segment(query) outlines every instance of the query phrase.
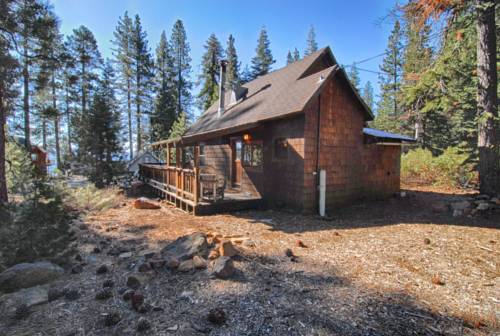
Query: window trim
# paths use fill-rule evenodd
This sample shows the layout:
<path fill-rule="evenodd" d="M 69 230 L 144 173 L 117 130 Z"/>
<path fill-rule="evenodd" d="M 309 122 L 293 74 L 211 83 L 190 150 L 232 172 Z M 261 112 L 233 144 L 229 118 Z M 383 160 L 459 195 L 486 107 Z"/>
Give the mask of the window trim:
<path fill-rule="evenodd" d="M 264 162 L 264 150 L 263 141 L 261 140 L 253 140 L 246 142 L 242 142 L 242 158 L 241 163 L 243 167 L 258 170 L 262 170 L 263 168 Z M 253 147 L 255 146 L 260 146 L 261 156 L 261 161 L 259 165 L 254 165 L 253 162 Z M 252 162 L 248 163 L 248 162 L 245 158 L 245 156 L 247 148 L 252 148 L 252 152 L 251 156 Z"/>
<path fill-rule="evenodd" d="M 278 161 L 287 161 L 289 156 L 289 148 L 290 144 L 289 143 L 288 138 L 282 137 L 278 137 L 273 139 L 273 160 Z M 287 154 L 283 157 L 278 156 L 277 153 L 277 141 L 281 141 L 286 144 L 284 153 L 286 153 Z"/>

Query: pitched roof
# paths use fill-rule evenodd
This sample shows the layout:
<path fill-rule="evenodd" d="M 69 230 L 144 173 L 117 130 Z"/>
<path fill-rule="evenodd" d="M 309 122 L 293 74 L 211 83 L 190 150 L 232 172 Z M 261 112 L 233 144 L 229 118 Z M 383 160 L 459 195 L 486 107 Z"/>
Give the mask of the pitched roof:
<path fill-rule="evenodd" d="M 232 105 L 230 103 L 230 92 L 226 92 L 225 100 L 226 104 L 224 113 L 218 117 L 218 101 L 202 114 L 198 120 L 188 129 L 182 138 L 186 140 L 203 135 L 207 135 L 224 131 L 233 131 L 237 129 L 245 129 L 255 126 L 260 122 L 285 117 L 293 114 L 302 112 L 311 99 L 322 87 L 326 80 L 337 73 L 342 73 L 343 77 L 347 78 L 344 71 L 339 67 L 330 49 L 326 47 L 304 58 L 243 85 L 248 91 L 246 98 Z M 352 89 L 366 111 L 367 119 L 370 120 L 374 117 L 369 109 L 359 96 L 356 90 Z"/>

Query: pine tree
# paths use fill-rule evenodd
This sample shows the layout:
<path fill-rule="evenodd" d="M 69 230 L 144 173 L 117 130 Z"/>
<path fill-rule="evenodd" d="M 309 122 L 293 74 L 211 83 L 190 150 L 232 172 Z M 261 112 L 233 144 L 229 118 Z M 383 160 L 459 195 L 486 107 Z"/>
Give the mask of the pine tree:
<path fill-rule="evenodd" d="M 14 111 L 16 93 L 14 83 L 18 76 L 18 68 L 19 64 L 11 53 L 14 46 L 11 38 L 11 34 L 15 34 L 18 28 L 17 22 L 14 20 L 15 4 L 14 0 L 0 1 L 0 28 L 0 205 L 6 204 L 8 200 L 6 169 L 6 131 L 7 115 Z"/>
<path fill-rule="evenodd" d="M 370 81 L 367 81 L 363 90 L 363 96 L 362 94 L 363 99 L 369 108 L 373 111 L 374 109 L 374 93 L 373 88 Z"/>
<path fill-rule="evenodd" d="M 140 19 L 136 14 L 132 30 L 131 48 L 132 46 L 132 72 L 134 80 L 132 85 L 136 112 L 135 110 L 136 124 L 136 151 L 138 152 L 142 150 L 144 138 L 144 133 L 142 124 L 143 112 L 149 113 L 151 102 L 150 103 L 152 81 L 153 73 L 152 74 L 153 63 L 148 44 L 146 31 L 143 31 Z"/>
<path fill-rule="evenodd" d="M 128 137 L 129 157 L 130 161 L 134 156 L 133 141 L 132 103 L 132 96 L 133 70 L 132 68 L 133 64 L 132 36 L 133 32 L 133 22 L 126 11 L 123 16 L 119 18 L 117 26 L 115 29 L 113 42 L 114 46 L 113 53 L 118 71 L 118 77 L 119 83 L 118 88 L 121 98 L 122 105 L 126 106 L 127 115 Z"/>
<path fill-rule="evenodd" d="M 380 69 L 384 74 L 379 76 L 381 91 L 381 98 L 379 101 L 377 109 L 377 116 L 374 122 L 375 127 L 388 131 L 395 132 L 401 132 L 401 122 L 399 118 L 401 114 L 401 99 L 400 94 L 402 71 L 402 49 L 403 51 L 401 24 L 397 20 L 389 37 L 388 44 L 385 55 Z"/>
<path fill-rule="evenodd" d="M 182 112 L 181 114 L 174 123 L 170 131 L 170 135 L 169 138 L 172 139 L 181 137 L 185 132 L 188 126 L 187 117 L 186 119 L 186 114 Z"/>
<path fill-rule="evenodd" d="M 39 66 L 41 61 L 46 58 L 45 50 L 42 48 L 42 44 L 49 39 L 48 33 L 56 23 L 56 19 L 49 6 L 46 2 L 39 0 L 25 0 L 20 2 L 15 6 L 16 10 L 13 14 L 16 18 L 18 28 L 13 36 L 15 37 L 20 55 L 19 60 L 22 68 L 23 88 L 23 97 L 24 127 L 25 147 L 30 148 L 30 113 L 32 112 L 30 108 L 30 97 L 32 93 L 32 87 L 33 75 L 37 66 Z"/>
<path fill-rule="evenodd" d="M 226 84 L 229 89 L 240 83 L 240 65 L 237 54 L 235 46 L 235 41 L 234 37 L 230 34 L 227 41 L 227 45 L 225 53 L 227 62 L 226 72 Z"/>
<path fill-rule="evenodd" d="M 73 34 L 67 38 L 66 42 L 68 51 L 75 63 L 74 74 L 78 79 L 75 85 L 79 96 L 79 109 L 75 111 L 71 122 L 76 135 L 75 139 L 78 145 L 78 156 L 81 157 L 80 142 L 83 137 L 82 119 L 88 111 L 89 99 L 95 88 L 98 78 L 98 71 L 102 64 L 101 56 L 97 46 L 97 43 L 93 34 L 86 26 L 81 26 L 77 29 L 73 30 Z"/>
<path fill-rule="evenodd" d="M 313 26 L 311 26 L 309 31 L 306 43 L 306 50 L 304 51 L 304 55 L 307 56 L 317 51 L 318 50 L 318 46 L 316 40 L 316 36 L 315 31 Z"/>
<path fill-rule="evenodd" d="M 251 63 L 251 67 L 252 79 L 262 76 L 266 74 L 271 70 L 271 66 L 275 63 L 270 48 L 270 42 L 265 27 L 263 27 L 260 33 L 256 50 L 256 55 L 252 58 Z"/>
<path fill-rule="evenodd" d="M 76 61 L 67 48 L 67 44 L 63 44 L 62 47 L 61 59 L 62 63 L 61 67 L 62 75 L 61 83 L 63 94 L 62 93 L 63 106 L 62 110 L 65 117 L 66 131 L 66 139 L 67 143 L 65 159 L 65 165 L 69 164 L 73 157 L 73 152 L 72 145 L 73 139 L 72 120 L 74 115 L 73 110 L 75 110 L 75 104 L 78 100 L 78 93 L 77 88 L 78 78 L 75 73 Z"/>
<path fill-rule="evenodd" d="M 99 81 L 89 109 L 82 119 L 81 146 L 82 144 L 83 159 L 90 167 L 89 178 L 100 188 L 111 182 L 115 171 L 113 159 L 120 153 L 119 137 L 120 123 L 113 85 L 114 79 L 114 74 L 111 62 L 107 61 L 104 67 L 102 75 Z"/>
<path fill-rule="evenodd" d="M 355 88 L 359 91 L 360 91 L 360 81 L 359 72 L 357 68 L 355 63 L 353 63 L 350 68 L 349 77 L 349 79 L 354 87 Z"/>
<path fill-rule="evenodd" d="M 294 59 L 291 52 L 289 50 L 287 54 L 287 59 L 286 64 L 288 65 L 294 62 Z"/>
<path fill-rule="evenodd" d="M 188 119 L 191 119 L 190 110 L 192 99 L 190 91 L 192 87 L 192 83 L 190 79 L 191 68 L 190 64 L 191 60 L 189 53 L 190 53 L 190 48 L 183 23 L 181 20 L 177 20 L 173 27 L 170 42 L 172 50 L 171 54 L 173 58 L 173 65 L 175 76 L 175 95 L 177 102 L 176 114 L 178 118 L 182 112 L 186 113 Z"/>
<path fill-rule="evenodd" d="M 176 118 L 176 104 L 174 88 L 173 60 L 170 54 L 171 51 L 169 47 L 165 32 L 163 31 L 160 38 L 160 41 L 156 49 L 156 60 L 155 65 L 156 73 L 155 77 L 156 97 L 155 107 L 151 119 L 151 141 L 157 141 L 168 138 L 172 126 Z"/>
<path fill-rule="evenodd" d="M 253 80 L 252 75 L 252 73 L 248 65 L 245 65 L 245 67 L 241 73 L 240 78 L 241 85 L 249 82 Z"/>
<path fill-rule="evenodd" d="M 203 111 L 207 110 L 218 98 L 218 91 L 220 80 L 219 76 L 220 68 L 220 62 L 223 57 L 223 50 L 221 45 L 215 35 L 211 34 L 205 45 L 205 52 L 202 57 L 201 72 L 199 76 L 199 82 L 202 86 L 198 96 L 198 106 Z"/>
<path fill-rule="evenodd" d="M 300 54 L 297 48 L 294 48 L 293 57 L 293 61 L 295 62 L 300 60 Z"/>

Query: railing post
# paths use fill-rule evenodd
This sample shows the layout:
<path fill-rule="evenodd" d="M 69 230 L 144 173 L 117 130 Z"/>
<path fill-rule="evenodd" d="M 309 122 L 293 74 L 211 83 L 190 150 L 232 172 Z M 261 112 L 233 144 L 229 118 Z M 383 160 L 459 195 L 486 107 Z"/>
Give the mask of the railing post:
<path fill-rule="evenodd" d="M 199 198 L 198 189 L 199 169 L 198 167 L 194 167 L 194 179 L 193 183 L 194 183 L 193 189 L 194 199 L 194 204 L 196 205 L 198 202 Z"/>
<path fill-rule="evenodd" d="M 181 192 L 181 197 L 184 198 L 185 198 L 184 191 L 184 180 L 185 176 L 184 171 L 185 170 L 181 169 L 181 188 L 180 186 Z"/>

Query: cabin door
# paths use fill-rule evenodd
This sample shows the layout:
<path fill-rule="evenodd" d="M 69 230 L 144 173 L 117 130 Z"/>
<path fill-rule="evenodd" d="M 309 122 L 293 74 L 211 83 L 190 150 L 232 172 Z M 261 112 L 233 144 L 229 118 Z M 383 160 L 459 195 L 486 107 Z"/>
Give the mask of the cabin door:
<path fill-rule="evenodd" d="M 232 175 L 231 179 L 232 181 L 233 187 L 241 187 L 242 170 L 242 166 L 241 162 L 242 156 L 242 143 L 241 139 L 231 139 L 232 155 Z"/>

